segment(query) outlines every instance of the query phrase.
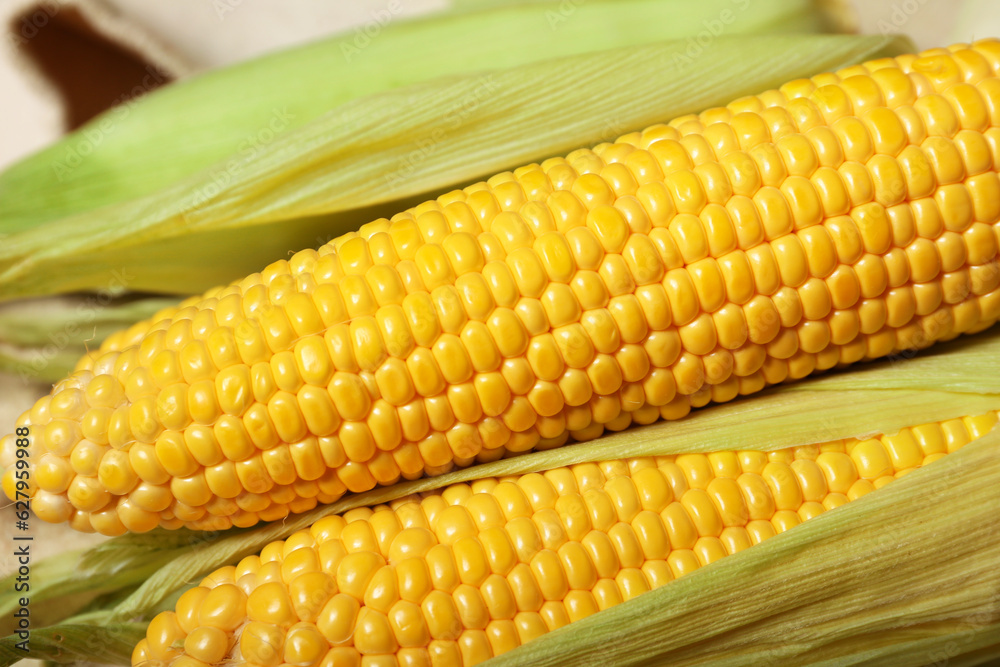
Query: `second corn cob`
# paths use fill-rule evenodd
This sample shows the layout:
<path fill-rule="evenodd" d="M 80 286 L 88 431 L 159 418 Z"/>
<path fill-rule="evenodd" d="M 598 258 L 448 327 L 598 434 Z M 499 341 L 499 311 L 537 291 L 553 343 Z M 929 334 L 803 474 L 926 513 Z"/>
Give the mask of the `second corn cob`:
<path fill-rule="evenodd" d="M 316 251 L 304 251 L 226 288 L 216 289 L 112 338 L 17 423 L 30 431 L 36 511 L 42 518 L 108 534 L 163 526 L 215 529 L 277 519 L 373 486 L 563 443 L 665 418 L 833 366 L 923 347 L 989 326 L 1000 317 L 996 222 L 1000 216 L 1000 78 L 1000 42 L 987 41 L 882 61 L 804 80 L 557 159 L 513 171 L 363 227 Z M 15 491 L 15 438 L 8 436 L 1 447 L 5 493 Z"/>
<path fill-rule="evenodd" d="M 132 657 L 134 667 L 230 664 L 321 666 L 471 666 L 511 650 L 543 634 L 623 602 L 860 497 L 987 434 L 997 424 L 997 412 L 907 428 L 894 435 L 771 451 L 719 452 L 589 463 L 503 479 L 484 479 L 327 518 L 233 565 L 218 570 L 180 597 L 175 609 L 156 616 Z"/>

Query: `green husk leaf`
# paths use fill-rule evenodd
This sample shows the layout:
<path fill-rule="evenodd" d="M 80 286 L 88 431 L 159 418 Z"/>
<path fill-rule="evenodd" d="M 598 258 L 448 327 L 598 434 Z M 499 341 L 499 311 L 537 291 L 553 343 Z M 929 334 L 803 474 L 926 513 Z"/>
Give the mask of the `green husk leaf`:
<path fill-rule="evenodd" d="M 39 613 L 41 604 L 51 600 L 58 604 L 68 596 L 79 593 L 103 594 L 118 591 L 137 584 L 181 554 L 202 542 L 205 536 L 192 531 L 176 531 L 156 530 L 145 534 L 127 534 L 86 549 L 67 551 L 54 558 L 44 559 L 32 567 L 31 597 L 33 613 Z M 9 629 L 11 614 L 19 605 L 18 595 L 14 595 L 16 572 L 0 579 L 0 589 L 11 594 L 0 596 L 0 633 Z"/>
<path fill-rule="evenodd" d="M 54 383 L 65 377 L 75 366 L 81 355 L 78 350 L 73 349 L 43 348 L 13 346 L 0 342 L 0 372 L 6 373 L 17 376 L 23 383 L 44 382 Z"/>
<path fill-rule="evenodd" d="M 150 194 L 231 156 L 250 157 L 275 137 L 301 126 L 349 100 L 438 77 L 517 66 L 555 57 L 684 37 L 704 30 L 706 21 L 718 22 L 717 31 L 733 34 L 757 32 L 813 32 L 824 29 L 823 16 L 810 0 L 760 0 L 735 4 L 730 0 L 619 0 L 614 2 L 501 4 L 484 11 L 433 15 L 415 20 L 402 20 L 398 10 L 383 9 L 358 29 L 177 83 L 117 106 L 50 147 L 30 157 L 0 175 L 0 235 L 27 229 L 41 223 Z M 719 16 L 725 9 L 730 20 L 723 24 Z M 149 83 L 160 75 L 151 69 Z"/>
<path fill-rule="evenodd" d="M 0 665 L 7 667 L 27 658 L 47 660 L 61 664 L 84 661 L 128 665 L 135 645 L 144 637 L 147 624 L 140 622 L 102 623 L 100 616 L 87 623 L 69 622 L 55 626 L 31 629 L 29 657 L 16 647 L 20 639 L 16 636 L 7 636 L 0 639 Z"/>
<path fill-rule="evenodd" d="M 1000 408 L 1000 330 L 950 342 L 911 359 L 854 366 L 851 370 L 768 390 L 746 399 L 701 410 L 680 421 L 660 423 L 602 437 L 595 441 L 525 455 L 350 496 L 335 503 L 273 524 L 216 534 L 179 530 L 149 539 L 150 557 L 160 558 L 156 550 L 170 551 L 169 562 L 147 578 L 146 573 L 131 573 L 129 567 L 107 570 L 133 549 L 138 536 L 117 537 L 95 548 L 105 558 L 90 562 L 92 581 L 99 582 L 102 571 L 120 577 L 120 586 L 141 585 L 114 610 L 115 620 L 146 618 L 169 598 L 218 567 L 259 551 L 268 543 L 305 528 L 321 518 L 357 507 L 386 503 L 400 497 L 482 477 L 523 474 L 581 462 L 641 456 L 737 449 L 770 449 L 879 433 L 894 433 L 901 427 L 981 413 Z M 941 384 L 941 379 L 952 373 L 966 376 L 981 389 L 968 392 L 964 382 Z M 0 611 L 11 607 L 10 593 L 0 593 Z"/>
<path fill-rule="evenodd" d="M 51 299 L 17 301 L 0 306 L 0 371 L 16 375 L 26 382 L 34 381 L 55 382 L 63 378 L 72 371 L 80 357 L 90 349 L 95 349 L 107 336 L 136 322 L 150 317 L 163 308 L 176 304 L 177 298 L 127 296 L 115 297 L 109 291 L 98 294 L 62 297 Z"/>
<path fill-rule="evenodd" d="M 44 600 L 44 588 L 55 588 L 62 589 L 67 583 L 76 580 L 76 564 L 86 553 L 87 549 L 75 549 L 62 552 L 56 557 L 47 558 L 40 561 L 32 569 L 31 573 L 37 583 L 32 592 L 32 599 L 36 601 Z M 12 626 L 17 623 L 11 620 L 11 613 L 19 607 L 19 595 L 7 595 L 0 602 L 0 618 L 4 619 L 0 625 L 0 633 L 10 632 Z M 5 591 L 20 592 L 15 590 L 17 573 L 15 572 L 0 579 L 0 583 Z"/>
<path fill-rule="evenodd" d="M 844 0 L 813 0 L 800 8 L 789 5 L 785 8 L 787 13 L 773 22 L 768 32 L 789 32 L 798 31 L 809 32 L 821 30 L 839 32 L 855 32 L 857 19 L 854 7 Z M 479 11 L 500 7 L 544 3 L 549 0 L 451 0 L 449 10 L 450 12 Z M 761 7 L 757 7 L 745 0 L 730 0 L 728 2 L 715 5 L 706 13 L 708 21 L 730 16 L 723 13 L 727 10 L 737 14 L 748 11 L 753 12 L 761 11 Z M 577 6 L 584 4 L 584 0 L 561 2 L 558 8 L 567 13 Z M 692 34 L 706 28 L 704 22 L 700 25 L 695 25 Z M 690 11 L 696 3 L 687 3 L 681 6 L 686 11 Z M 764 7 L 764 12 L 774 11 L 769 7 Z"/>
<path fill-rule="evenodd" d="M 21 301 L 0 306 L 0 341 L 19 346 L 38 347 L 51 343 L 63 347 L 74 346 L 82 349 L 85 344 L 98 342 L 114 332 L 139 320 L 148 318 L 163 309 L 176 304 L 177 299 L 166 297 L 139 297 L 135 296 L 117 297 L 107 293 L 42 300 Z"/>
<path fill-rule="evenodd" d="M 275 139 L 253 156 L 208 170 L 139 200 L 55 221 L 8 236 L 0 253 L 0 299 L 105 286 L 113 271 L 130 277 L 127 289 L 192 293 L 245 276 L 288 251 L 318 245 L 377 213 L 391 214 L 401 201 L 417 200 L 449 186 L 586 145 L 782 84 L 788 80 L 912 49 L 906 38 L 873 36 L 721 36 L 694 59 L 687 55 L 688 41 L 675 41 L 584 54 L 490 72 L 447 78 L 359 99 Z"/>

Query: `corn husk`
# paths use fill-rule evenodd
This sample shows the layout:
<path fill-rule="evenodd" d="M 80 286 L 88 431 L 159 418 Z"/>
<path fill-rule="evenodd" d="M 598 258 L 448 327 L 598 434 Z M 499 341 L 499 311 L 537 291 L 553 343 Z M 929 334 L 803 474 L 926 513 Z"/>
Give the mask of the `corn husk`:
<path fill-rule="evenodd" d="M 717 24 L 716 33 L 737 34 L 756 32 L 814 32 L 828 28 L 827 13 L 816 9 L 814 0 L 761 0 L 736 6 L 729 0 L 706 0 L 695 4 L 680 0 L 591 1 L 584 3 L 495 3 L 485 11 L 464 11 L 405 21 L 394 6 L 373 12 L 368 22 L 343 34 L 196 77 L 140 98 L 127 100 L 51 146 L 0 174 L 0 233 L 12 233 L 44 222 L 149 194 L 231 156 L 251 154 L 278 135 L 301 126 L 349 100 L 441 76 L 511 67 L 556 57 L 685 37 Z M 152 67 L 146 78 L 147 87 L 163 78 Z"/>
<path fill-rule="evenodd" d="M 790 30 L 799 25 L 809 31 L 820 27 L 838 32 L 856 32 L 858 28 L 858 17 L 854 6 L 847 0 L 815 0 L 810 7 L 815 10 L 810 16 L 802 15 L 796 18 L 789 15 L 780 19 L 779 25 Z M 521 4 L 542 4 L 550 0 L 451 0 L 449 7 L 450 12 L 474 11 Z M 737 9 L 741 12 L 757 10 L 743 0 L 731 1 L 717 6 L 709 18 L 715 19 L 726 9 Z M 584 3 L 579 0 L 569 2 L 561 3 L 561 7 L 566 8 Z M 687 11 L 696 3 L 687 3 L 682 7 Z M 786 8 L 790 10 L 793 6 L 789 3 Z M 698 26 L 699 30 L 704 26 Z"/>
<path fill-rule="evenodd" d="M 359 99 L 279 137 L 250 157 L 244 156 L 136 200 L 53 221 L 8 236 L 0 250 L 0 299 L 87 289 L 100 289 L 126 275 L 126 289 L 190 294 L 243 277 L 291 251 L 316 246 L 356 226 L 453 185 L 613 137 L 810 74 L 912 49 L 911 43 L 901 37 L 788 35 L 760 37 L 721 36 L 694 58 L 689 56 L 689 42 L 680 40 L 567 57 L 500 70 L 440 79 Z"/>
<path fill-rule="evenodd" d="M 997 648 L 990 634 L 1000 625 L 1000 532 L 995 529 L 1000 506 L 1000 430 L 867 496 L 629 602 L 554 633 L 495 660 L 497 664 L 689 664 L 716 659 L 720 664 L 925 664 L 930 653 L 960 647 L 951 658 L 988 655 Z M 534 472 L 574 463 L 627 457 L 740 449 L 769 449 L 896 431 L 901 427 L 1000 409 L 1000 330 L 944 344 L 914 358 L 891 359 L 769 390 L 750 398 L 698 411 L 683 420 L 637 428 L 590 442 L 517 457 L 355 495 L 282 522 L 218 534 L 178 531 L 116 537 L 81 555 L 62 555 L 49 567 L 55 575 L 47 589 L 35 593 L 33 604 L 43 611 L 62 604 L 56 596 L 63 585 L 76 593 L 95 591 L 114 597 L 116 602 L 55 623 L 42 637 L 62 636 L 62 643 L 39 643 L 37 657 L 65 662 L 71 654 L 97 660 L 117 660 L 115 649 L 79 653 L 82 638 L 115 632 L 141 638 L 139 621 L 171 606 L 179 593 L 216 568 L 233 562 L 326 516 L 471 479 Z M 9 631 L 9 612 L 17 606 L 8 581 L 0 581 L 0 630 Z M 0 639 L 0 664 L 11 664 L 14 637 Z M 74 573 L 58 562 L 80 562 Z M 157 566 L 131 570 L 145 561 Z"/>
<path fill-rule="evenodd" d="M 815 10 L 814 16 L 807 19 L 798 19 L 808 21 L 807 26 L 815 26 L 818 19 L 821 25 L 839 32 L 852 32 L 857 30 L 858 17 L 855 8 L 848 0 L 817 0 L 810 5 Z M 531 4 L 541 4 L 552 0 L 450 0 L 448 11 L 454 12 L 469 11 L 479 11 L 496 7 Z M 738 8 L 741 12 L 751 10 L 750 4 L 741 2 L 731 2 L 717 7 L 716 16 L 725 8 Z M 782 26 L 787 21 L 791 22 L 791 18 L 782 20 Z M 564 2 L 561 7 L 568 7 Z M 583 4 L 581 1 L 572 4 Z"/>
<path fill-rule="evenodd" d="M 101 294 L 15 302 L 0 306 L 0 370 L 16 376 L 24 382 L 40 381 L 55 382 L 69 374 L 79 359 L 89 349 L 95 349 L 107 336 L 136 322 L 150 317 L 160 310 L 174 304 L 176 299 L 161 297 L 114 296 L 107 293 Z"/>

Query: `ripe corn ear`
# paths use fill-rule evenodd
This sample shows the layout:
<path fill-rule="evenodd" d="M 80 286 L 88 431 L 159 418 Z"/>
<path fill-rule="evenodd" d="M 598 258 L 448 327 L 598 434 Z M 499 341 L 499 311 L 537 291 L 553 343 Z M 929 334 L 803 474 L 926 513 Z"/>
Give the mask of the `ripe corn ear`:
<path fill-rule="evenodd" d="M 17 423 L 31 429 L 35 511 L 41 518 L 107 534 L 182 526 L 211 530 L 278 519 L 353 492 L 506 456 L 687 414 L 691 408 L 728 400 L 819 371 L 980 331 L 1000 318 L 997 224 L 1000 214 L 1000 42 L 990 40 L 889 59 L 796 81 L 772 91 L 495 177 L 361 228 L 317 250 L 307 250 L 112 337 Z M 7 436 L 0 450 L 5 492 L 13 492 L 14 437 Z"/>
<path fill-rule="evenodd" d="M 285 663 L 303 667 L 371 665 L 473 665 L 512 649 L 550 631 L 630 599 L 867 494 L 982 437 L 997 424 L 997 412 L 908 428 L 894 435 L 861 440 L 852 439 L 773 451 L 733 451 L 587 463 L 519 476 L 484 479 L 325 518 L 233 566 L 221 568 L 181 596 L 175 609 L 155 617 L 131 659 L 134 666 L 243 662 L 272 667 Z"/>

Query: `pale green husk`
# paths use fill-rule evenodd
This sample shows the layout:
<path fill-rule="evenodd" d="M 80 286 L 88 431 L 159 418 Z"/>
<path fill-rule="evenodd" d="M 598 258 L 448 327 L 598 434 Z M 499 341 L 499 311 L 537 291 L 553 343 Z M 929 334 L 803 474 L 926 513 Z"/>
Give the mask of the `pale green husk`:
<path fill-rule="evenodd" d="M 160 310 L 176 303 L 176 299 L 161 297 L 114 296 L 107 293 L 38 300 L 26 300 L 0 305 L 0 371 L 15 375 L 25 382 L 40 381 L 55 382 L 68 375 L 88 349 L 96 349 L 107 336 L 136 322 L 150 317 Z"/>
<path fill-rule="evenodd" d="M 116 106 L 57 143 L 0 174 L 0 234 L 12 233 L 44 222 L 149 194 L 230 156 L 251 154 L 278 135 L 303 125 L 349 100 L 437 77 L 517 66 L 545 59 L 695 35 L 709 24 L 725 34 L 796 32 L 815 32 L 825 28 L 825 15 L 815 9 L 813 0 L 700 0 L 596 0 L 567 2 L 493 3 L 486 11 L 458 12 L 405 21 L 396 2 L 371 13 L 370 20 L 343 34 L 195 77 Z M 152 85 L 161 75 L 151 69 L 146 83 Z"/>
<path fill-rule="evenodd" d="M 857 11 L 849 0 L 812 0 L 798 8 L 794 2 L 786 2 L 779 5 L 784 14 L 773 22 L 767 32 L 778 32 L 775 27 L 784 32 L 826 29 L 836 32 L 857 32 Z M 479 11 L 496 7 L 549 3 L 555 6 L 550 0 L 450 0 L 449 11 L 455 13 L 463 11 Z M 708 20 L 719 18 L 726 9 L 732 10 L 734 14 L 746 12 L 758 13 L 762 8 L 746 0 L 727 0 L 729 1 L 711 5 L 708 15 Z M 583 4 L 589 0 L 562 0 L 557 7 L 567 12 L 574 7 Z M 683 21 L 698 4 L 690 2 L 678 6 L 681 11 L 679 18 Z M 704 22 L 695 29 L 700 30 L 705 27 Z M 765 6 L 765 11 L 774 9 Z"/>
<path fill-rule="evenodd" d="M 723 664 L 926 664 L 931 653 L 957 646 L 953 664 L 963 664 L 961 656 L 987 656 L 996 651 L 994 632 L 1000 625 L 1000 534 L 995 527 L 1000 511 L 1000 430 L 857 501 L 623 605 L 580 622 L 498 659 L 496 664 L 693 664 L 711 659 Z M 527 455 L 356 495 L 279 523 L 219 534 L 159 531 L 146 536 L 129 535 L 110 540 L 86 554 L 76 572 L 57 564 L 49 565 L 54 576 L 49 589 L 36 594 L 35 604 L 50 610 L 61 585 L 71 586 L 74 577 L 84 583 L 71 591 L 120 592 L 113 604 L 87 611 L 89 622 L 141 638 L 139 622 L 170 606 L 179 593 L 216 568 L 233 562 L 326 516 L 471 479 L 544 470 L 573 463 L 635 456 L 742 449 L 770 449 L 898 430 L 907 426 L 1000 409 L 1000 330 L 946 343 L 918 356 L 856 366 L 847 371 L 773 389 L 743 400 L 698 411 L 684 420 L 633 429 L 595 441 Z M 8 580 L 0 582 L 0 617 L 6 622 L 16 605 Z M 59 623 L 64 648 L 77 647 L 79 618 Z M 15 658 L 10 637 L 0 640 L 0 665 Z M 119 658 L 115 643 L 108 652 L 92 651 L 85 656 L 98 661 Z M 66 662 L 50 644 L 42 644 L 37 656 Z M 165 563 L 150 575 L 148 567 L 131 574 L 131 565 L 144 561 Z"/>
<path fill-rule="evenodd" d="M 360 98 L 279 137 L 251 157 L 241 156 L 137 200 L 50 222 L 8 236 L 0 249 L 0 299 L 82 289 L 103 289 L 119 275 L 129 275 L 128 289 L 191 294 L 251 274 L 289 251 L 316 246 L 381 214 L 390 214 L 439 190 L 592 143 L 782 84 L 789 80 L 873 58 L 913 50 L 904 37 L 791 35 L 752 37 L 723 35 L 699 52 L 682 40 L 577 55 L 500 70 L 447 78 Z"/>
<path fill-rule="evenodd" d="M 66 376 L 75 366 L 81 355 L 77 349 L 61 349 L 44 345 L 40 348 L 33 346 L 27 347 L 10 345 L 0 341 L 0 372 L 16 376 L 24 384 L 40 382 L 45 383 L 54 383 Z"/>

